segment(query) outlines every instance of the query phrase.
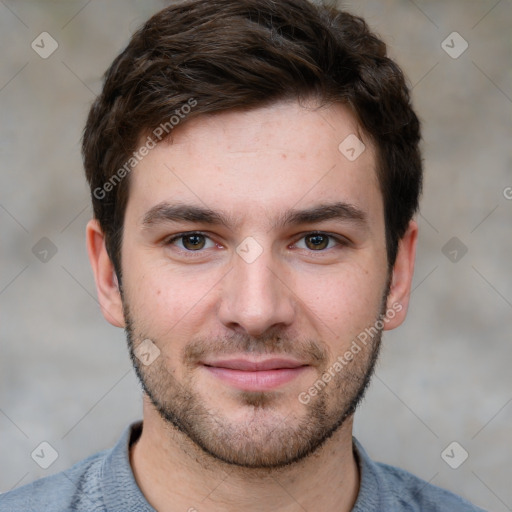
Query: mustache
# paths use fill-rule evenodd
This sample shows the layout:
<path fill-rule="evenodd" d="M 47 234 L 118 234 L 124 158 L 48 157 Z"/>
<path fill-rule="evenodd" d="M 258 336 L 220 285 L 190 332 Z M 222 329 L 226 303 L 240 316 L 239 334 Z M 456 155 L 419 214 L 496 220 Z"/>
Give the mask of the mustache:
<path fill-rule="evenodd" d="M 200 338 L 192 341 L 185 346 L 183 353 L 183 360 L 186 365 L 193 366 L 209 356 L 221 357 L 245 354 L 269 355 L 295 358 L 313 366 L 321 366 L 329 360 L 329 352 L 325 344 L 321 344 L 314 340 L 280 334 L 269 333 L 262 337 L 255 338 L 242 333 L 233 333 L 221 338 Z"/>
<path fill-rule="evenodd" d="M 200 337 L 190 340 L 185 346 L 182 352 L 182 362 L 189 367 L 193 367 L 208 357 L 226 357 L 243 354 L 262 355 L 271 355 L 277 357 L 291 357 L 310 365 L 320 368 L 327 365 L 331 355 L 327 344 L 295 333 L 285 332 L 278 328 L 270 328 L 263 336 L 254 337 L 239 331 L 234 331 L 221 337 Z M 135 329 L 134 323 L 128 303 L 122 300 L 125 322 L 125 331 L 129 347 L 133 348 L 135 342 L 146 338 L 151 339 L 147 334 Z"/>

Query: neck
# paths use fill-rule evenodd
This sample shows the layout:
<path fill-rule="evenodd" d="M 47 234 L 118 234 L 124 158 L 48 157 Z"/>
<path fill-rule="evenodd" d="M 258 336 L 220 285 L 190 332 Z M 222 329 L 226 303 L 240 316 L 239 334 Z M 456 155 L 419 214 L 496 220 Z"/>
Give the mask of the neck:
<path fill-rule="evenodd" d="M 185 435 L 164 421 L 145 397 L 143 430 L 139 440 L 131 447 L 130 462 L 138 485 L 149 503 L 160 512 L 191 511 L 198 510 L 211 512 L 271 510 L 291 512 L 307 510 L 322 510 L 326 512 L 347 512 L 351 510 L 357 498 L 359 487 L 359 470 L 352 450 L 352 417 L 347 420 L 316 452 L 302 460 L 283 468 L 267 469 L 242 468 L 218 460 L 203 451 Z"/>

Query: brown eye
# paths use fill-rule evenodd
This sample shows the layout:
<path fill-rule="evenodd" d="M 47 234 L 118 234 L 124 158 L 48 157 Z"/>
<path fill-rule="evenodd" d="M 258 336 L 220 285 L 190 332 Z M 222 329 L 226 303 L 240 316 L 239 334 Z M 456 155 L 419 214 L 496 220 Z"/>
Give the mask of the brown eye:
<path fill-rule="evenodd" d="M 323 232 L 318 232 L 311 232 L 303 236 L 295 245 L 299 248 L 312 252 L 327 253 L 336 248 L 340 249 L 350 245 L 350 242 L 344 237 L 337 235 L 333 235 Z"/>
<path fill-rule="evenodd" d="M 324 234 L 312 234 L 305 236 L 306 245 L 309 249 L 316 250 L 322 250 L 326 248 L 329 244 L 329 236 Z"/>
<path fill-rule="evenodd" d="M 205 240 L 203 235 L 197 234 L 192 234 L 188 235 L 185 235 L 181 237 L 183 241 L 183 246 L 188 250 L 198 250 L 204 248 L 205 244 Z"/>
<path fill-rule="evenodd" d="M 191 232 L 187 233 L 182 233 L 175 236 L 170 239 L 165 243 L 168 245 L 172 245 L 177 247 L 183 251 L 191 253 L 192 252 L 202 252 L 202 248 L 203 249 L 213 248 L 215 245 L 213 241 L 207 236 L 199 232 Z"/>

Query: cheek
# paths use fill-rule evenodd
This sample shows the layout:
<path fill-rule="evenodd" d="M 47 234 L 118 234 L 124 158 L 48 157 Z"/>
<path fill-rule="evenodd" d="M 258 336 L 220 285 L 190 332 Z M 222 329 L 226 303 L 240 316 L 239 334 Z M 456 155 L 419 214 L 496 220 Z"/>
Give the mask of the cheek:
<path fill-rule="evenodd" d="M 332 342 L 346 344 L 358 334 L 374 322 L 379 314 L 385 282 L 381 274 L 359 265 L 351 265 L 335 271 L 329 270 L 322 275 L 317 273 L 314 277 L 302 274 L 297 277 L 296 286 L 296 293 L 304 304 L 304 313 L 309 316 L 309 321 L 314 325 L 325 340 L 333 339 L 334 335 L 340 338 Z"/>
<path fill-rule="evenodd" d="M 165 264 L 153 264 L 148 261 L 146 267 L 143 258 L 139 258 L 137 264 L 126 278 L 126 295 L 137 330 L 144 335 L 159 341 L 161 345 L 168 345 L 168 341 L 172 339 L 173 347 L 178 347 L 181 339 L 187 340 L 192 336 L 197 335 L 198 328 L 204 321 L 204 310 L 208 303 L 208 296 L 214 292 L 213 288 L 219 277 L 214 272 L 189 274 L 181 272 Z M 166 350 L 166 346 L 161 346 L 162 349 Z"/>

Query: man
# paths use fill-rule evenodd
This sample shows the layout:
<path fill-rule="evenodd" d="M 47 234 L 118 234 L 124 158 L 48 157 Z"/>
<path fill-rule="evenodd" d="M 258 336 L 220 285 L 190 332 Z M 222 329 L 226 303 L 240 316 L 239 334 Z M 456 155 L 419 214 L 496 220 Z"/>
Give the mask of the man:
<path fill-rule="evenodd" d="M 359 511 L 476 511 L 469 503 L 402 470 L 373 462 L 352 435 L 353 415 L 373 372 L 383 331 L 402 324 L 408 308 L 418 229 L 414 219 L 422 182 L 419 127 L 401 71 L 387 56 L 384 43 L 371 33 L 362 19 L 301 0 L 193 0 L 174 4 L 152 17 L 107 70 L 103 91 L 91 108 L 83 138 L 84 163 L 96 217 L 87 225 L 87 244 L 103 314 L 110 323 L 126 330 L 131 357 L 144 391 L 143 422 L 129 426 L 114 449 L 91 456 L 64 472 L 17 489 L 0 497 L 0 510 L 209 511 L 256 510 Z"/>

